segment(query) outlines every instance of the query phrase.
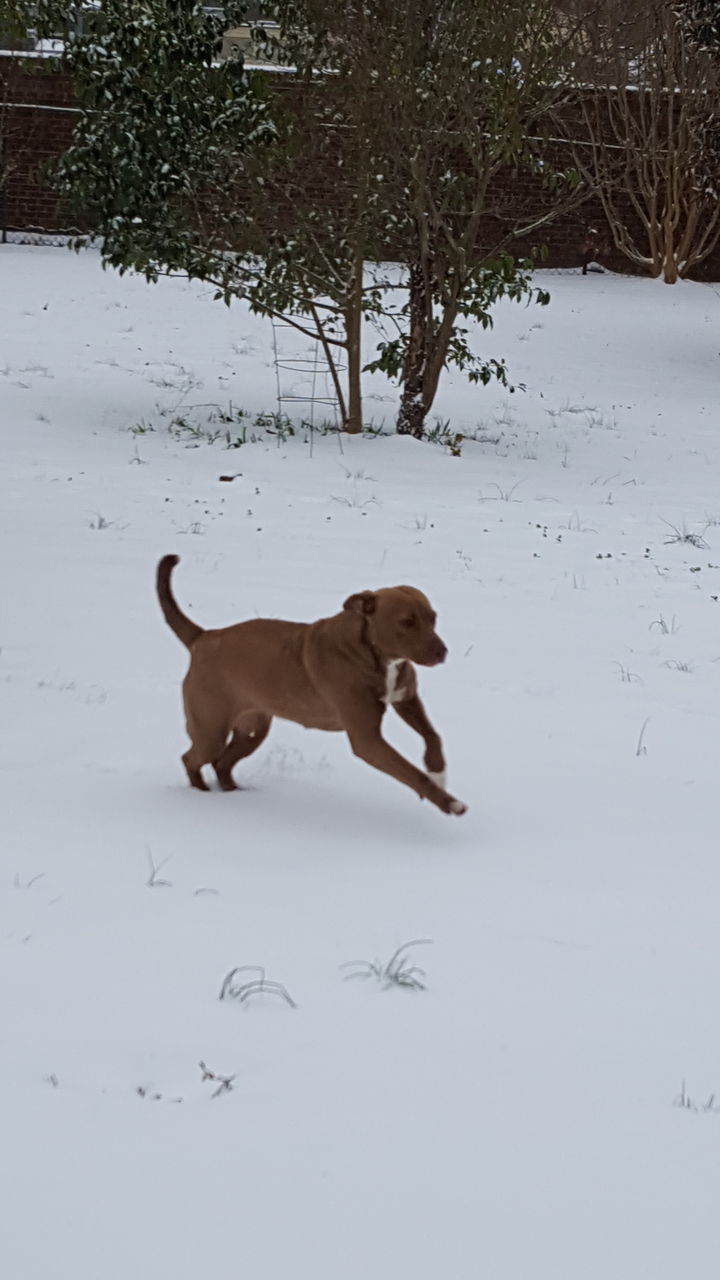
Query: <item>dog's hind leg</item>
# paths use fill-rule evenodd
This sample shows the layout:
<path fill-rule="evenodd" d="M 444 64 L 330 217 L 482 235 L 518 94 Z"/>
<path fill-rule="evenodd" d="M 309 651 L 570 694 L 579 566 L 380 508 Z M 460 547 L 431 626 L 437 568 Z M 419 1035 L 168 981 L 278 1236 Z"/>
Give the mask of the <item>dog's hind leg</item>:
<path fill-rule="evenodd" d="M 203 778 L 201 770 L 203 766 L 212 762 L 213 756 L 217 757 L 223 746 L 225 739 L 223 738 L 208 747 L 196 742 L 183 754 L 182 759 L 191 786 L 203 791 L 210 790 Z"/>
<path fill-rule="evenodd" d="M 205 765 L 213 763 L 222 755 L 228 739 L 229 727 L 225 724 L 212 724 L 202 720 L 194 714 L 186 706 L 186 717 L 187 731 L 191 741 L 191 747 L 183 754 L 182 758 L 191 786 L 204 791 L 210 790 L 202 776 L 201 770 Z"/>
<path fill-rule="evenodd" d="M 261 713 L 252 713 L 242 717 L 234 729 L 231 738 L 220 755 L 214 760 L 213 764 L 221 789 L 227 791 L 236 790 L 237 786 L 232 777 L 232 770 L 239 761 L 249 756 L 260 746 L 267 736 L 272 722 L 271 717 Z"/>
<path fill-rule="evenodd" d="M 192 748 L 183 754 L 181 758 L 186 770 L 190 785 L 195 788 L 204 791 L 210 791 L 202 776 L 201 769 L 202 766 L 195 762 L 193 749 Z"/>

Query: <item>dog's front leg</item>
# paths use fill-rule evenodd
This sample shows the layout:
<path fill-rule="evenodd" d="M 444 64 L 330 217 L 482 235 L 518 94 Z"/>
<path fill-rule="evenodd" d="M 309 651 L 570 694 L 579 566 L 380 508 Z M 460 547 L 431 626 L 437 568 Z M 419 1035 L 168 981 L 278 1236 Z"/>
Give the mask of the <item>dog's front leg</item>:
<path fill-rule="evenodd" d="M 425 743 L 424 763 L 428 774 L 432 780 L 444 789 L 446 784 L 446 768 L 441 739 L 429 719 L 424 706 L 419 696 L 415 694 L 405 699 L 393 703 L 394 709 L 404 722 L 422 737 Z"/>
<path fill-rule="evenodd" d="M 384 708 L 379 701 L 351 701 L 339 709 L 354 754 L 369 764 L 395 778 L 412 789 L 423 799 L 427 799 L 445 813 L 460 815 L 466 811 L 466 807 L 462 802 L 451 796 L 435 781 L 408 761 L 384 740 L 381 734 L 381 723 Z"/>

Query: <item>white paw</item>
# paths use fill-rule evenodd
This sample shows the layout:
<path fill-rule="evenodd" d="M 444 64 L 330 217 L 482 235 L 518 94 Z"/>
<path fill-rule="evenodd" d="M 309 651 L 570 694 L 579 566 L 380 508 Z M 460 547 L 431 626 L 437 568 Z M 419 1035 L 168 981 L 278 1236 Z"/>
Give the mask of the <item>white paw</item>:
<path fill-rule="evenodd" d="M 467 806 L 457 799 L 453 799 L 450 805 L 450 810 L 453 814 L 460 815 L 464 814 L 467 810 Z"/>
<path fill-rule="evenodd" d="M 431 781 L 444 790 L 446 789 L 447 781 L 447 775 L 445 770 L 438 772 L 428 771 L 427 776 Z"/>

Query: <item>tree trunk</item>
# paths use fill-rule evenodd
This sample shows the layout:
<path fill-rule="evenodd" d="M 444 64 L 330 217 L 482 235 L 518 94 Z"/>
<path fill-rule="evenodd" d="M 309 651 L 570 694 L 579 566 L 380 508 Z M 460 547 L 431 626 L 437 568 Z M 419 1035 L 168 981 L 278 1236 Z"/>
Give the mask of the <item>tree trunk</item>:
<path fill-rule="evenodd" d="M 431 301 L 428 295 L 427 277 L 422 262 L 417 259 L 409 268 L 409 295 L 410 317 L 408 347 L 403 367 L 401 403 L 396 426 L 398 434 L 408 434 L 422 439 L 426 412 L 424 398 L 424 386 L 427 369 L 431 336 L 428 330 Z"/>
<path fill-rule="evenodd" d="M 357 184 L 354 203 L 354 219 L 356 232 L 352 249 L 352 274 L 344 301 L 343 312 L 348 366 L 347 371 L 347 410 L 343 428 L 350 434 L 359 434 L 363 428 L 361 375 L 362 369 L 362 329 L 364 296 L 363 292 L 366 246 L 367 202 L 368 198 L 370 156 L 367 142 L 361 135 L 355 161 Z"/>
<path fill-rule="evenodd" d="M 670 213 L 666 213 L 663 229 L 663 279 L 666 284 L 677 284 L 678 276 L 677 260 L 674 227 Z"/>
<path fill-rule="evenodd" d="M 364 262 L 363 245 L 359 243 L 356 247 L 356 257 L 353 283 L 346 302 L 344 318 L 347 348 L 348 367 L 347 374 L 347 413 L 345 429 L 348 433 L 356 434 L 362 431 L 361 349 L 362 305 L 363 275 Z"/>
<path fill-rule="evenodd" d="M 356 434 L 362 431 L 361 355 L 360 331 L 361 314 L 357 308 L 353 307 L 346 312 L 348 365 L 347 384 L 347 418 L 344 429 L 349 433 Z"/>

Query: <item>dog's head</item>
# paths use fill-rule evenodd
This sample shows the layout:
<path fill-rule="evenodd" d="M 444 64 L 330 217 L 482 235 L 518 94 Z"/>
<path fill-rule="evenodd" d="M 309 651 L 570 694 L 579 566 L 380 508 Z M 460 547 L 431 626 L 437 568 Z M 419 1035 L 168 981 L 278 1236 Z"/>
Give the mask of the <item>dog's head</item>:
<path fill-rule="evenodd" d="M 344 603 L 344 609 L 365 616 L 370 641 L 387 660 L 406 659 L 419 665 L 432 666 L 443 662 L 447 654 L 447 648 L 435 630 L 436 615 L 426 595 L 411 586 L 400 586 L 374 591 L 364 591 L 350 596 Z"/>

